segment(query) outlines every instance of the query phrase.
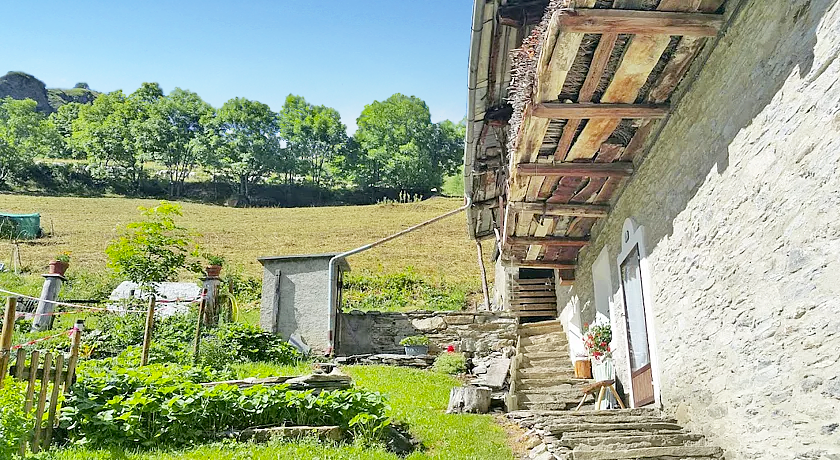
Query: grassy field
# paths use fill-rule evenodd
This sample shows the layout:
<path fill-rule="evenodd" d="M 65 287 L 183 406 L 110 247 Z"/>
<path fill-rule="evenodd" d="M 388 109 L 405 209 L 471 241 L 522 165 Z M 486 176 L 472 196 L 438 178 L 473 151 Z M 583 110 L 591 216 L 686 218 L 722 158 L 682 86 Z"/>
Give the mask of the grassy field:
<path fill-rule="evenodd" d="M 507 460 L 513 458 L 505 432 L 489 415 L 449 415 L 444 413 L 451 388 L 461 383 L 452 377 L 426 371 L 403 368 L 372 366 L 352 366 L 344 369 L 354 378 L 357 386 L 386 394 L 390 407 L 389 415 L 395 419 L 409 424 L 412 434 L 421 440 L 426 449 L 409 455 L 406 460 Z M 357 445 L 328 445 L 306 440 L 294 442 L 276 442 L 265 444 L 237 443 L 217 443 L 190 449 L 166 452 L 133 452 L 91 450 L 80 448 L 59 450 L 56 456 L 57 460 L 153 460 L 185 460 L 224 459 L 273 460 L 334 459 L 397 460 L 401 458 L 378 448 L 367 448 Z"/>
<path fill-rule="evenodd" d="M 259 276 L 261 272 L 257 257 L 265 256 L 346 251 L 459 207 L 463 203 L 459 198 L 437 198 L 417 203 L 335 207 L 289 208 L 259 208 L 241 209 L 183 202 L 184 216 L 179 223 L 201 234 L 197 239 L 207 251 L 224 255 L 228 261 L 251 275 Z M 55 233 L 50 237 L 22 244 L 20 249 L 23 265 L 38 274 L 54 255 L 62 251 L 72 251 L 71 271 L 100 272 L 105 270 L 106 258 L 103 249 L 117 233 L 119 227 L 139 217 L 138 206 L 154 206 L 158 201 L 141 199 L 58 197 L 0 194 L 0 212 L 24 213 L 41 212 L 41 225 L 48 233 L 54 228 Z M 409 266 L 429 280 L 480 289 L 474 244 L 467 236 L 465 220 L 463 214 L 454 216 L 367 252 L 348 258 L 353 270 L 386 273 L 398 272 Z M 0 245 L 0 260 L 10 266 L 12 247 L 7 242 Z M 485 245 L 487 259 L 492 246 Z"/>

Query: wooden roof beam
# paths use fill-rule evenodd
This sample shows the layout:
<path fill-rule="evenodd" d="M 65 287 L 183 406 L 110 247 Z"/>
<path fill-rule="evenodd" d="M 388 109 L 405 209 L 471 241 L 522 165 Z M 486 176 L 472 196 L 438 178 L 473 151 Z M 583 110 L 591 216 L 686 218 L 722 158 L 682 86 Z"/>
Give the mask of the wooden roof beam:
<path fill-rule="evenodd" d="M 511 259 L 509 264 L 522 268 L 545 268 L 549 269 L 572 270 L 577 268 L 576 262 L 572 261 L 544 260 L 529 260 Z"/>
<path fill-rule="evenodd" d="M 596 163 L 578 163 L 569 162 L 565 163 L 546 164 L 538 163 L 530 163 L 520 164 L 516 166 L 516 174 L 520 176 L 532 176 L 559 177 L 566 176 L 589 177 L 627 177 L 633 174 L 634 170 L 632 162 Z"/>
<path fill-rule="evenodd" d="M 577 9 L 563 15 L 560 19 L 560 25 L 563 32 L 576 33 L 601 33 L 628 34 L 694 36 L 714 36 L 718 34 L 723 24 L 723 16 L 718 14 L 628 10 L 622 9 Z"/>
<path fill-rule="evenodd" d="M 670 111 L 670 107 L 666 104 L 603 104 L 583 102 L 584 103 L 543 103 L 534 107 L 532 115 L 536 117 L 554 119 L 587 119 L 602 118 L 639 119 L 664 118 Z"/>
<path fill-rule="evenodd" d="M 587 204 L 563 204 L 514 202 L 509 204 L 514 212 L 526 212 L 549 216 L 564 216 L 593 217 L 598 218 L 607 216 L 609 212 L 609 205 Z"/>
<path fill-rule="evenodd" d="M 579 238 L 555 237 L 508 236 L 507 240 L 507 244 L 515 246 L 519 246 L 536 245 L 556 247 L 582 247 L 589 244 L 589 237 Z"/>

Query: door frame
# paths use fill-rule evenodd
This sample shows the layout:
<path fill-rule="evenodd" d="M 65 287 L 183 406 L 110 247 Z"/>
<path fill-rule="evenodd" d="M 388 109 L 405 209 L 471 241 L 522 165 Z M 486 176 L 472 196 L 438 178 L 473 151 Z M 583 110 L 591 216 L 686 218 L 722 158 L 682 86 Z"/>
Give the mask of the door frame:
<path fill-rule="evenodd" d="M 637 225 L 632 218 L 627 218 L 623 225 L 621 236 L 621 249 L 616 260 L 619 271 L 619 278 L 620 288 L 624 291 L 624 283 L 621 274 L 621 266 L 634 249 L 638 250 L 645 320 L 648 338 L 648 345 L 650 356 L 650 362 L 653 385 L 654 401 L 654 406 L 661 407 L 660 389 L 661 385 L 659 360 L 657 350 L 657 345 L 653 308 L 653 299 L 651 287 L 651 279 L 645 244 L 645 230 L 643 226 Z M 636 407 L 636 402 L 634 397 L 629 350 L 629 347 L 626 354 L 626 367 L 631 377 L 628 382 L 628 390 L 631 407 Z M 624 295 L 618 297 L 626 311 Z M 625 336 L 630 335 L 625 322 Z"/>

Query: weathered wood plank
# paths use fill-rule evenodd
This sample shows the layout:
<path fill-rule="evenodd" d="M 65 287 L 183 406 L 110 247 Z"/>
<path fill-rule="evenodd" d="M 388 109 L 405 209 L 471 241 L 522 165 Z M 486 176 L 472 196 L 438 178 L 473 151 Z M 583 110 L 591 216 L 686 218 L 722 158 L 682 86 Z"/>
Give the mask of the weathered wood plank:
<path fill-rule="evenodd" d="M 518 236 L 509 238 L 509 243 L 512 245 L 525 245 L 538 244 L 546 246 L 558 246 L 581 247 L 589 244 L 589 238 L 575 238 L 553 237 L 520 237 Z"/>
<path fill-rule="evenodd" d="M 53 385 L 48 412 L 46 434 L 44 440 L 44 449 L 49 450 L 52 439 L 53 431 L 55 424 L 56 413 L 59 396 L 61 390 L 63 379 L 64 361 L 64 357 L 63 353 L 59 352 L 56 357 L 55 366 L 55 372 L 51 380 Z"/>
<path fill-rule="evenodd" d="M 44 356 L 44 364 L 45 374 L 41 381 L 40 389 L 36 406 L 35 415 L 34 431 L 31 443 L 31 449 L 34 454 L 40 452 L 42 431 L 43 431 L 42 423 L 47 395 L 47 389 L 49 385 L 49 369 L 51 368 L 53 354 L 48 352 Z"/>
<path fill-rule="evenodd" d="M 557 313 L 556 309 L 552 310 L 527 311 L 512 311 L 511 314 L 512 316 L 523 317 L 550 316 L 556 317 Z"/>
<path fill-rule="evenodd" d="M 516 172 L 519 176 L 571 176 L 594 177 L 626 177 L 633 174 L 634 168 L 632 162 L 617 162 L 615 163 L 569 163 L 547 164 L 523 164 L 517 165 Z"/>
<path fill-rule="evenodd" d="M 621 63 L 612 79 L 610 84 L 601 99 L 601 103 L 631 103 L 635 101 L 639 91 L 646 81 L 670 41 L 670 36 L 664 35 L 636 35 L 632 39 L 627 48 Z M 600 147 L 609 137 L 619 124 L 621 120 L 617 119 L 593 119 L 588 121 L 564 160 L 569 161 L 577 159 L 592 159 Z"/>
<path fill-rule="evenodd" d="M 607 216 L 609 212 L 609 206 L 588 204 L 563 204 L 541 203 L 525 203 L 519 202 L 510 204 L 516 212 L 529 212 L 537 215 L 552 216 L 573 216 L 602 217 Z"/>
<path fill-rule="evenodd" d="M 581 103 L 544 103 L 536 105 L 532 112 L 532 116 L 553 119 L 581 119 L 614 118 L 630 119 L 635 118 L 664 118 L 670 111 L 670 107 L 665 104 L 600 104 L 587 102 Z"/>
<path fill-rule="evenodd" d="M 575 269 L 578 265 L 573 261 L 568 261 L 536 260 L 537 261 L 529 260 L 512 260 L 511 262 L 515 265 L 521 268 L 537 268 L 560 269 Z"/>
<path fill-rule="evenodd" d="M 576 9 L 573 13 L 560 15 L 558 19 L 564 32 L 577 33 L 606 33 L 629 34 L 695 36 L 702 37 L 715 36 L 721 29 L 723 22 L 722 15 L 714 14 L 670 12 L 662 11 L 642 11 L 623 9 Z"/>

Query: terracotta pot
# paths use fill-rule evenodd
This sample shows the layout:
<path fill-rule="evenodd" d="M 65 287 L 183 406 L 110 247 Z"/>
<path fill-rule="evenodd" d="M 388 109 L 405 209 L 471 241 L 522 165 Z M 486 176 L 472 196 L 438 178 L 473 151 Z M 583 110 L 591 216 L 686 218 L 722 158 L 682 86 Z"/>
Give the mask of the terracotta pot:
<path fill-rule="evenodd" d="M 206 267 L 206 273 L 207 277 L 212 278 L 218 278 L 222 269 L 222 266 L 218 265 L 210 265 Z"/>
<path fill-rule="evenodd" d="M 63 276 L 68 268 L 70 263 L 61 261 L 54 260 L 49 263 L 49 274 L 55 274 Z"/>

